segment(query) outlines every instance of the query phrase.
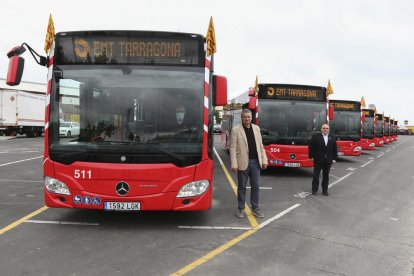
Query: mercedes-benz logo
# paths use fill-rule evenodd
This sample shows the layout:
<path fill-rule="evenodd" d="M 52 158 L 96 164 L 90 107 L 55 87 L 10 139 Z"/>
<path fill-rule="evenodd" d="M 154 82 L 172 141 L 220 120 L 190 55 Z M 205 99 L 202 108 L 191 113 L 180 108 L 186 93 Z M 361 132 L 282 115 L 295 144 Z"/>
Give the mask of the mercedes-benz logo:
<path fill-rule="evenodd" d="M 290 158 L 291 160 L 295 160 L 296 156 L 296 155 L 292 153 L 291 155 L 290 153 Z"/>
<path fill-rule="evenodd" d="M 128 184 L 129 183 L 123 182 L 119 182 L 118 184 L 117 182 L 116 189 L 116 193 L 121 196 L 124 196 L 129 192 L 130 188 Z"/>
<path fill-rule="evenodd" d="M 342 149 L 341 148 L 340 146 L 337 146 L 337 149 L 338 151 Z"/>

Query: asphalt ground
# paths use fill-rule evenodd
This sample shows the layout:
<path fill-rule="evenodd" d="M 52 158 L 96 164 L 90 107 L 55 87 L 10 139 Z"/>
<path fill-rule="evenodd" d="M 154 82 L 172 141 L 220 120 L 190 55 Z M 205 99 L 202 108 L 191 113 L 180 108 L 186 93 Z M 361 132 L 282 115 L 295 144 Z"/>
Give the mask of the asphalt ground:
<path fill-rule="evenodd" d="M 414 275 L 414 166 L 414 137 L 400 136 L 397 142 L 372 151 L 365 151 L 360 157 L 342 158 L 331 169 L 329 196 L 310 196 L 312 169 L 296 168 L 269 168 L 261 173 L 260 206 L 266 217 L 262 219 L 254 218 L 247 209 L 247 218 L 239 219 L 235 216 L 237 207 L 234 187 L 237 177 L 230 170 L 229 156 L 222 148 L 216 134 L 214 176 L 213 210 L 198 212 L 137 212 L 125 213 L 45 208 L 43 201 L 42 170 L 43 138 L 29 138 L 19 137 L 15 139 L 0 137 L 0 195 L 0 275 L 238 275 Z"/>

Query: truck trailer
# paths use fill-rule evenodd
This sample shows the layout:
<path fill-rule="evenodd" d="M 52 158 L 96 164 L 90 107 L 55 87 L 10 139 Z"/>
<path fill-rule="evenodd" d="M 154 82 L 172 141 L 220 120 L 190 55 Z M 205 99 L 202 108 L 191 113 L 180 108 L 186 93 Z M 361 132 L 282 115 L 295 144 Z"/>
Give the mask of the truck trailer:
<path fill-rule="evenodd" d="M 13 87 L 7 86 L 4 79 L 0 79 L 0 135 L 14 136 L 18 134 L 26 134 L 27 137 L 36 137 L 41 136 L 44 131 L 44 127 L 46 91 L 46 84 L 26 82 L 21 82 L 21 84 Z"/>

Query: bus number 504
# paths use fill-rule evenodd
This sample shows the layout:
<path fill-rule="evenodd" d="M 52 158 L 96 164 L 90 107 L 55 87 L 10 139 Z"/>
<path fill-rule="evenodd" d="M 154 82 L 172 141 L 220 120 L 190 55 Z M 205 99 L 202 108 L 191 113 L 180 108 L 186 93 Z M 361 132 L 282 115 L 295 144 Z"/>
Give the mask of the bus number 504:
<path fill-rule="evenodd" d="M 86 179 L 91 179 L 91 170 L 74 170 L 74 177 L 77 179 L 81 178 L 83 179 L 88 178 Z"/>

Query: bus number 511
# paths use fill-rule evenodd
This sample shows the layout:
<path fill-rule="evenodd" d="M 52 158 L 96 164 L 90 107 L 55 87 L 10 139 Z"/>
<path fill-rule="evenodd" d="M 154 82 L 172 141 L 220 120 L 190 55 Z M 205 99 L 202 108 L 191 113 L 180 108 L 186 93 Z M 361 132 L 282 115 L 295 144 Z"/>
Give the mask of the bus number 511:
<path fill-rule="evenodd" d="M 86 179 L 91 179 L 91 170 L 74 170 L 74 177 L 77 179 L 81 178 L 83 179 L 88 178 Z"/>

